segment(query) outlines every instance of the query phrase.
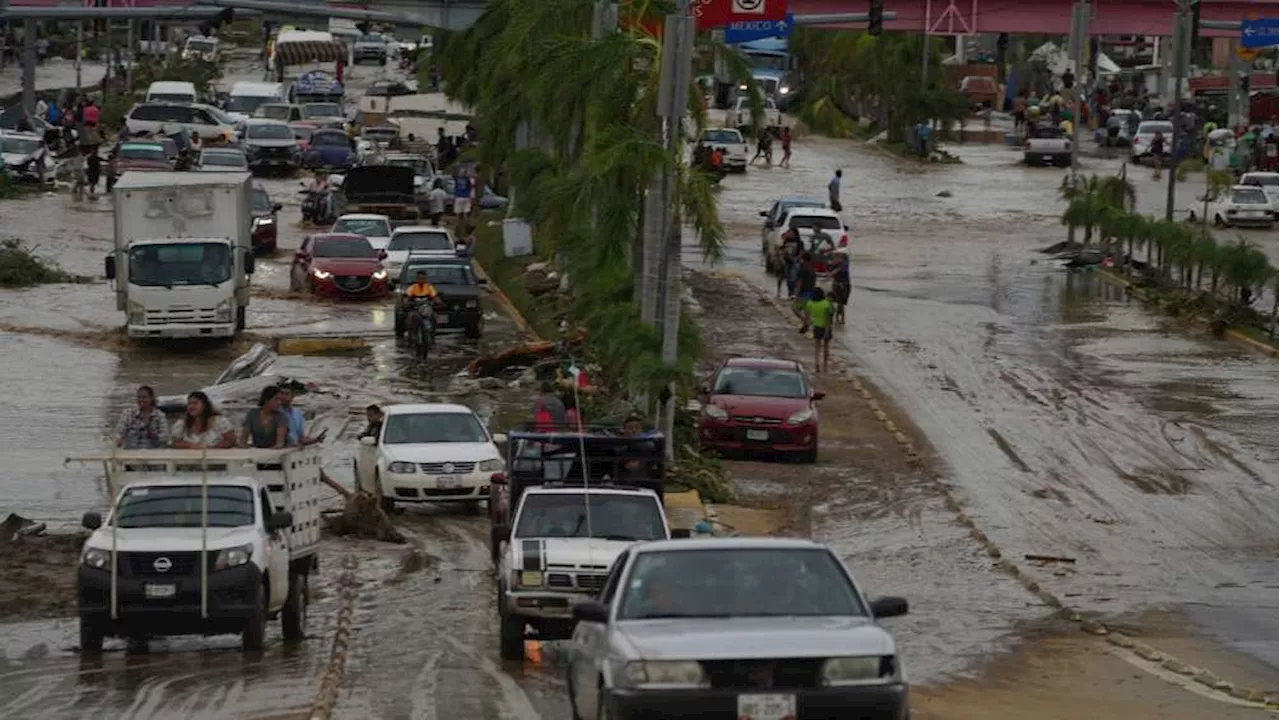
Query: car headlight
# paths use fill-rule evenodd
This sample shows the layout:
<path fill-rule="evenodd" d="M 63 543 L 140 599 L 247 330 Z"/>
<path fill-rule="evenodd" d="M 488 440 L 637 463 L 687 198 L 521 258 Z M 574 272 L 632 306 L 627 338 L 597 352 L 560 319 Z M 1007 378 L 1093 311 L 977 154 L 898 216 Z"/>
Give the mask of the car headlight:
<path fill-rule="evenodd" d="M 87 567 L 98 569 L 103 569 L 109 564 L 109 555 L 108 551 L 95 548 L 86 548 L 82 556 L 82 563 Z"/>
<path fill-rule="evenodd" d="M 214 563 L 213 570 L 221 570 L 240 566 L 248 563 L 252 556 L 253 552 L 253 545 L 244 545 L 235 547 L 223 549 L 217 555 Z"/>
<path fill-rule="evenodd" d="M 707 416 L 713 419 L 722 420 L 729 418 L 728 412 L 718 406 L 708 404 L 704 407 L 704 411 Z"/>
<path fill-rule="evenodd" d="M 317 279 L 323 280 L 332 277 L 331 273 L 323 270 L 317 269 L 313 269 L 313 276 Z"/>
<path fill-rule="evenodd" d="M 516 587 L 541 587 L 543 584 L 543 573 L 539 571 L 513 571 L 513 582 Z"/>
<path fill-rule="evenodd" d="M 866 656 L 864 657 L 851 657 L 831 658 L 824 663 L 822 671 L 822 682 L 828 686 L 852 685 L 891 680 L 897 677 L 898 673 L 895 656 Z"/>
<path fill-rule="evenodd" d="M 478 466 L 479 472 L 497 472 L 502 470 L 504 466 L 502 459 L 488 459 L 480 462 Z"/>
<path fill-rule="evenodd" d="M 232 318 L 232 304 L 230 300 L 224 300 L 215 307 L 215 321 L 220 322 L 230 322 Z"/>
<path fill-rule="evenodd" d="M 625 686 L 638 688 L 643 687 L 708 687 L 709 683 L 700 663 L 693 661 L 643 661 L 629 663 L 624 667 L 620 678 Z"/>
<path fill-rule="evenodd" d="M 788 418 L 787 424 L 798 424 L 806 422 L 810 420 L 814 417 L 814 412 L 810 407 L 797 412 Z"/>
<path fill-rule="evenodd" d="M 380 269 L 372 273 L 372 278 L 376 280 L 384 280 L 387 278 L 388 274 L 387 270 L 383 269 Z"/>
<path fill-rule="evenodd" d="M 466 302 L 465 307 L 468 309 L 476 309 L 478 306 L 478 302 L 475 300 L 470 300 Z"/>
<path fill-rule="evenodd" d="M 788 95 L 791 89 L 787 86 L 782 86 L 778 92 L 782 95 Z"/>
<path fill-rule="evenodd" d="M 261 227 L 271 225 L 273 225 L 275 221 L 273 217 L 259 217 L 254 219 L 253 223 L 255 227 Z"/>
<path fill-rule="evenodd" d="M 128 323 L 136 325 L 146 324 L 146 309 L 144 305 L 132 301 L 128 303 Z"/>
<path fill-rule="evenodd" d="M 388 472 L 400 474 L 411 474 L 416 472 L 416 467 L 414 463 L 406 462 L 393 462 L 388 465 Z"/>

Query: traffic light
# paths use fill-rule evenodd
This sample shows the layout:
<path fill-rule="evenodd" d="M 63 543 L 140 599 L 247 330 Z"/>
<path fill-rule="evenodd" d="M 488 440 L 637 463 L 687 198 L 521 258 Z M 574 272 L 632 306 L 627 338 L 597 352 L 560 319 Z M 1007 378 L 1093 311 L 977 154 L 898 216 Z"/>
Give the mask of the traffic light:
<path fill-rule="evenodd" d="M 1100 39 L 1097 35 L 1089 37 L 1089 67 L 1094 78 L 1097 76 L 1100 50 Z"/>
<path fill-rule="evenodd" d="M 884 0 L 870 0 L 868 23 L 868 34 L 872 36 L 879 36 L 882 32 L 884 4 Z"/>
<path fill-rule="evenodd" d="M 1000 33 L 997 39 L 997 52 L 1003 53 L 1007 51 L 1010 41 L 1008 33 Z"/>
<path fill-rule="evenodd" d="M 1193 0 L 1190 4 L 1191 14 L 1191 31 L 1190 38 L 1193 45 L 1198 38 L 1201 19 L 1201 4 L 1199 0 Z"/>
<path fill-rule="evenodd" d="M 1240 95 L 1247 108 L 1251 87 L 1251 76 L 1250 72 L 1245 72 L 1240 74 L 1238 81 Z"/>

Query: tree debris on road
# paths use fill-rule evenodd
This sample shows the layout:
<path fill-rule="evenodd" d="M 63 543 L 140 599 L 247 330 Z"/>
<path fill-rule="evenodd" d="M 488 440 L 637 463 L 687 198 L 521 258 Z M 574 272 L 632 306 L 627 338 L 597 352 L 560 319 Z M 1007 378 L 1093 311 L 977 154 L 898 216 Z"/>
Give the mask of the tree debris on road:
<path fill-rule="evenodd" d="M 349 536 L 369 538 L 391 543 L 405 543 L 406 539 L 395 527 L 388 516 L 379 506 L 378 498 L 366 492 L 358 492 L 348 497 L 343 511 L 338 515 L 325 517 L 325 531 L 337 536 Z"/>

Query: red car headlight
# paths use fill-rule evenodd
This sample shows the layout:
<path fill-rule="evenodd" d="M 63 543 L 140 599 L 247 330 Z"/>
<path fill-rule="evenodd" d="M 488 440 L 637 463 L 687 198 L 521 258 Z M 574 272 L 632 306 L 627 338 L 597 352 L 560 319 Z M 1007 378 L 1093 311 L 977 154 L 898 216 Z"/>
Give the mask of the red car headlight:
<path fill-rule="evenodd" d="M 787 420 L 787 424 L 792 425 L 802 424 L 810 421 L 814 419 L 816 415 L 812 408 L 806 408 L 791 415 Z"/>
<path fill-rule="evenodd" d="M 709 418 L 715 420 L 724 420 L 728 419 L 729 415 L 727 411 L 715 405 L 706 405 L 703 409 L 704 414 Z"/>

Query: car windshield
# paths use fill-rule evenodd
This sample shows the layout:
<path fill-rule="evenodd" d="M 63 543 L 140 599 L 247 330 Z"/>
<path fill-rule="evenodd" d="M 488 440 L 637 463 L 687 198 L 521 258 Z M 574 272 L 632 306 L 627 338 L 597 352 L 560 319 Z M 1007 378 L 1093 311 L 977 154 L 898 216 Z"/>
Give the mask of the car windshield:
<path fill-rule="evenodd" d="M 272 204 L 268 195 L 264 189 L 255 187 L 251 191 L 251 206 L 253 212 L 268 213 L 272 211 Z"/>
<path fill-rule="evenodd" d="M 390 229 L 388 221 L 378 218 L 340 218 L 333 227 L 332 231 L 336 233 L 345 233 L 361 235 L 365 237 L 376 237 L 385 238 L 390 236 Z"/>
<path fill-rule="evenodd" d="M 245 114 L 252 114 L 259 106 L 272 100 L 272 98 L 265 96 L 241 95 L 234 95 L 229 98 L 226 109 L 230 112 Z"/>
<path fill-rule="evenodd" d="M 718 374 L 712 392 L 718 395 L 734 395 L 791 398 L 803 398 L 807 396 L 805 379 L 798 371 L 770 368 L 726 367 Z"/>
<path fill-rule="evenodd" d="M 1272 187 L 1277 186 L 1280 180 L 1280 176 L 1274 175 L 1246 175 L 1241 182 L 1244 184 L 1256 185 L 1262 187 Z"/>
<path fill-rule="evenodd" d="M 1140 134 L 1153 135 L 1158 132 L 1167 136 L 1172 134 L 1173 130 L 1173 125 L 1169 122 L 1149 122 L 1142 122 L 1137 131 Z"/>
<path fill-rule="evenodd" d="M 202 527 L 202 517 L 207 513 L 209 527 L 236 527 L 253 525 L 255 520 L 253 494 L 251 488 L 228 486 L 208 486 L 207 491 L 198 485 L 185 486 L 126 487 L 116 510 L 116 524 L 120 528 L 177 527 Z M 207 511 L 203 508 L 205 491 L 207 494 Z"/>
<path fill-rule="evenodd" d="M 311 135 L 310 144 L 313 147 L 337 147 L 350 148 L 350 142 L 345 134 L 337 132 L 316 132 Z"/>
<path fill-rule="evenodd" d="M 552 494 L 527 494 L 524 499 L 514 533 L 515 537 L 546 538 L 581 538 L 590 537 L 623 541 L 641 541 L 663 539 L 666 535 L 661 513 L 655 498 L 645 495 L 583 494 L 556 493 Z M 590 519 L 588 523 L 588 503 L 590 507 Z"/>
<path fill-rule="evenodd" d="M 476 285 L 475 280 L 469 265 L 459 263 L 448 265 L 407 265 L 403 276 L 408 279 L 414 279 L 418 272 L 425 272 L 429 283 L 436 286 L 445 285 Z"/>
<path fill-rule="evenodd" d="M 737 132 L 726 130 L 708 130 L 703 135 L 703 142 L 717 143 L 738 144 L 742 144 L 742 138 Z"/>
<path fill-rule="evenodd" d="M 205 152 L 201 158 L 201 165 L 212 165 L 230 167 L 247 167 L 247 162 L 245 157 L 242 153 L 224 152 Z"/>
<path fill-rule="evenodd" d="M 386 419 L 382 441 L 383 445 L 426 443 L 484 443 L 490 440 L 476 417 L 468 413 L 421 413 L 409 414 L 390 414 Z"/>
<path fill-rule="evenodd" d="M 207 53 L 216 50 L 216 43 L 209 40 L 202 40 L 192 39 L 187 41 L 186 45 L 188 49 L 202 53 Z"/>
<path fill-rule="evenodd" d="M 764 70 L 787 70 L 787 56 L 769 54 L 756 54 L 747 52 L 745 57 L 752 68 Z"/>
<path fill-rule="evenodd" d="M 4 136 L 0 138 L 0 151 L 7 153 L 11 153 L 24 155 L 34 153 L 40 146 L 40 141 L 35 139 Z"/>
<path fill-rule="evenodd" d="M 808 207 L 825 207 L 824 203 L 816 201 L 785 201 L 780 203 L 777 214 L 782 215 L 793 209 Z"/>
<path fill-rule="evenodd" d="M 120 147 L 119 157 L 123 159 L 135 159 L 165 162 L 167 159 L 163 146 L 159 144 L 125 144 Z"/>
<path fill-rule="evenodd" d="M 129 283 L 140 286 L 217 285 L 227 281 L 231 275 L 231 256 L 227 245 L 218 243 L 188 243 L 184 244 L 157 244 L 136 246 L 129 252 Z"/>
<path fill-rule="evenodd" d="M 349 258 L 372 258 L 377 256 L 377 252 L 372 246 L 367 239 L 351 237 L 352 238 L 322 238 L 315 241 L 313 252 L 314 257 Z"/>
<path fill-rule="evenodd" d="M 385 42 L 381 36 L 371 34 L 369 35 L 364 35 L 359 38 L 358 42 L 363 43 L 371 43 L 384 44 Z"/>
<path fill-rule="evenodd" d="M 824 215 L 808 215 L 798 214 L 792 216 L 788 222 L 788 228 L 796 230 L 810 230 L 820 228 L 826 230 L 841 230 L 842 226 L 841 222 L 838 218 Z"/>
<path fill-rule="evenodd" d="M 248 126 L 247 137 L 250 139 L 287 139 L 292 140 L 294 137 L 292 129 L 285 125 L 267 124 L 257 124 Z"/>
<path fill-rule="evenodd" d="M 435 250 L 444 251 L 452 251 L 456 248 L 453 241 L 446 232 L 422 231 L 424 232 L 401 232 L 392 237 L 388 245 L 388 251 L 408 251 L 412 250 L 421 251 Z"/>
<path fill-rule="evenodd" d="M 710 549 L 642 552 L 637 555 L 625 585 L 619 589 L 621 604 L 617 617 L 632 620 L 666 618 L 796 616 L 863 616 L 867 614 L 849 579 L 830 552 L 820 548 L 720 548 Z"/>
<path fill-rule="evenodd" d="M 1261 188 L 1237 188 L 1232 191 L 1232 202 L 1236 204 L 1267 204 L 1268 200 L 1264 192 Z"/>
<path fill-rule="evenodd" d="M 282 120 L 288 120 L 291 112 L 291 107 L 287 105 L 262 105 L 255 112 L 255 116 L 271 119 Z"/>
<path fill-rule="evenodd" d="M 341 106 L 331 103 L 313 103 L 303 106 L 303 116 L 307 118 L 333 118 L 342 117 Z"/>

